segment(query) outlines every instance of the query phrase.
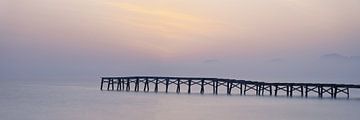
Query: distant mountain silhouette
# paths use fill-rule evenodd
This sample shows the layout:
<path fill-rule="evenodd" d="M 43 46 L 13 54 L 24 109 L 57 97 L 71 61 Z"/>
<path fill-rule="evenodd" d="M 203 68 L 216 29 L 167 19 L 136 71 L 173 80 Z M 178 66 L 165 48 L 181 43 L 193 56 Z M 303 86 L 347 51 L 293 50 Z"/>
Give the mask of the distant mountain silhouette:
<path fill-rule="evenodd" d="M 330 53 L 332 54 L 326 54 L 321 56 L 322 59 L 337 60 L 347 60 L 350 58 L 348 57 L 340 54 L 334 53 Z"/>
<path fill-rule="evenodd" d="M 356 61 L 360 61 L 360 56 L 351 56 L 350 59 Z"/>
<path fill-rule="evenodd" d="M 360 62 L 360 56 L 347 56 L 336 53 L 332 53 L 330 54 L 326 54 L 321 56 L 321 59 L 326 60 L 336 61 L 341 62 Z"/>

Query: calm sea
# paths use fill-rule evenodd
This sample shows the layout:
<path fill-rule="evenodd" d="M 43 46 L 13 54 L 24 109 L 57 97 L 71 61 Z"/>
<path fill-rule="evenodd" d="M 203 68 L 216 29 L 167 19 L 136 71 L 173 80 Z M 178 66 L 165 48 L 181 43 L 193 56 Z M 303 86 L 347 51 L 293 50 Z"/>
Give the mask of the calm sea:
<path fill-rule="evenodd" d="M 3 120 L 220 120 L 237 120 L 241 119 L 248 120 L 341 120 L 359 120 L 360 116 L 360 100 L 355 98 L 350 100 L 340 99 L 335 100 L 329 99 L 321 99 L 313 98 L 305 99 L 297 97 L 290 98 L 284 97 L 274 97 L 266 96 L 262 97 L 254 96 L 242 96 L 234 95 L 230 96 L 222 95 L 214 96 L 210 94 L 206 95 L 193 94 L 189 95 L 184 93 L 179 95 L 174 93 L 167 94 L 163 93 L 123 92 L 111 92 L 99 90 L 98 81 L 77 82 L 69 81 L 56 82 L 54 81 L 1 81 L 0 87 L 0 119 Z"/>

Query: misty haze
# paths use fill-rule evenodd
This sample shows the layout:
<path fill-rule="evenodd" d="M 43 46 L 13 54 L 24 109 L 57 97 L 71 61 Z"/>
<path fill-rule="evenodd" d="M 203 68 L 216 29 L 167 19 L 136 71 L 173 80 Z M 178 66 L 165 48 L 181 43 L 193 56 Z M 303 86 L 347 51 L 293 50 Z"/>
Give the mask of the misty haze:
<path fill-rule="evenodd" d="M 158 120 L 205 120 L 225 119 L 229 120 L 248 119 L 253 120 L 268 119 L 272 120 L 291 119 L 336 120 L 341 119 L 356 120 L 360 118 L 359 111 L 360 99 L 360 90 L 355 89 L 351 92 L 351 99 L 320 99 L 313 97 L 306 99 L 299 97 L 294 98 L 267 96 L 262 97 L 254 95 L 244 96 L 236 95 L 228 96 L 224 94 L 218 96 L 194 94 L 161 94 L 138 92 L 107 92 L 99 90 L 101 76 L 165 76 L 223 78 L 258 81 L 276 83 L 276 82 L 350 84 L 360 85 L 360 0 L 339 1 L 335 0 L 226 0 L 198 0 L 194 1 L 172 0 L 11 0 L 0 0 L 0 120 L 61 120 L 66 119 L 89 120 L 108 120 L 112 119 L 137 120 L 149 119 Z M 206 88 L 205 93 L 212 89 Z M 169 87 L 173 93 L 174 87 Z"/>

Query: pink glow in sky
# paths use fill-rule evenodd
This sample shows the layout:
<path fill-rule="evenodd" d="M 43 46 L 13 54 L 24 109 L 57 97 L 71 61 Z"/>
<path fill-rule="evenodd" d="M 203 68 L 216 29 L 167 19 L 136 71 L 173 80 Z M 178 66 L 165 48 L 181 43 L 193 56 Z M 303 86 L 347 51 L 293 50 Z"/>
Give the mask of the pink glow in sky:
<path fill-rule="evenodd" d="M 117 74 L 147 74 L 217 76 L 242 77 L 258 79 L 266 78 L 275 79 L 301 79 L 305 76 L 317 79 L 356 79 L 360 78 L 357 70 L 360 70 L 360 62 L 357 58 L 360 54 L 360 0 L 354 0 L 339 1 L 335 0 L 199 0 L 193 1 L 173 0 L 36 0 L 0 0 L 0 54 L 2 58 L 0 62 L 0 75 L 9 78 L 13 76 L 40 76 L 44 74 L 52 74 L 49 76 L 77 76 Z M 321 56 L 337 53 L 341 57 L 350 58 L 344 62 L 325 63 Z"/>

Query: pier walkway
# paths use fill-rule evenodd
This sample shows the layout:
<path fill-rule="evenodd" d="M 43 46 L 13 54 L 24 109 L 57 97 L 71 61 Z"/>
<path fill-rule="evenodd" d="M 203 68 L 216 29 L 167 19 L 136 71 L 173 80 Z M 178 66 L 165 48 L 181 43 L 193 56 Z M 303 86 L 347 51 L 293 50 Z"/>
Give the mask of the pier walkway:
<path fill-rule="evenodd" d="M 181 89 L 185 89 L 189 94 L 193 92 L 191 88 L 195 86 L 200 87 L 199 93 L 204 94 L 206 88 L 210 88 L 213 94 L 218 94 L 220 86 L 226 89 L 226 94 L 231 95 L 233 90 L 237 89 L 239 95 L 253 94 L 260 96 L 266 95 L 273 96 L 278 96 L 281 92 L 283 96 L 284 95 L 291 97 L 295 95 L 295 94 L 302 97 L 307 97 L 311 95 L 315 95 L 321 98 L 324 96 L 328 96 L 335 99 L 340 94 L 348 99 L 350 95 L 350 89 L 360 89 L 360 85 L 348 84 L 335 84 L 313 83 L 272 83 L 255 81 L 243 80 L 230 79 L 214 78 L 207 78 L 185 77 L 166 77 L 144 76 L 133 76 L 129 77 L 101 77 L 101 83 L 100 90 L 103 90 L 105 85 L 107 91 L 131 91 L 131 89 L 136 92 L 140 92 L 140 85 L 143 92 L 150 92 L 150 86 L 154 87 L 153 88 L 153 92 L 159 92 L 159 87 L 165 87 L 165 93 L 169 92 L 169 87 L 176 87 L 176 93 L 180 93 Z"/>

